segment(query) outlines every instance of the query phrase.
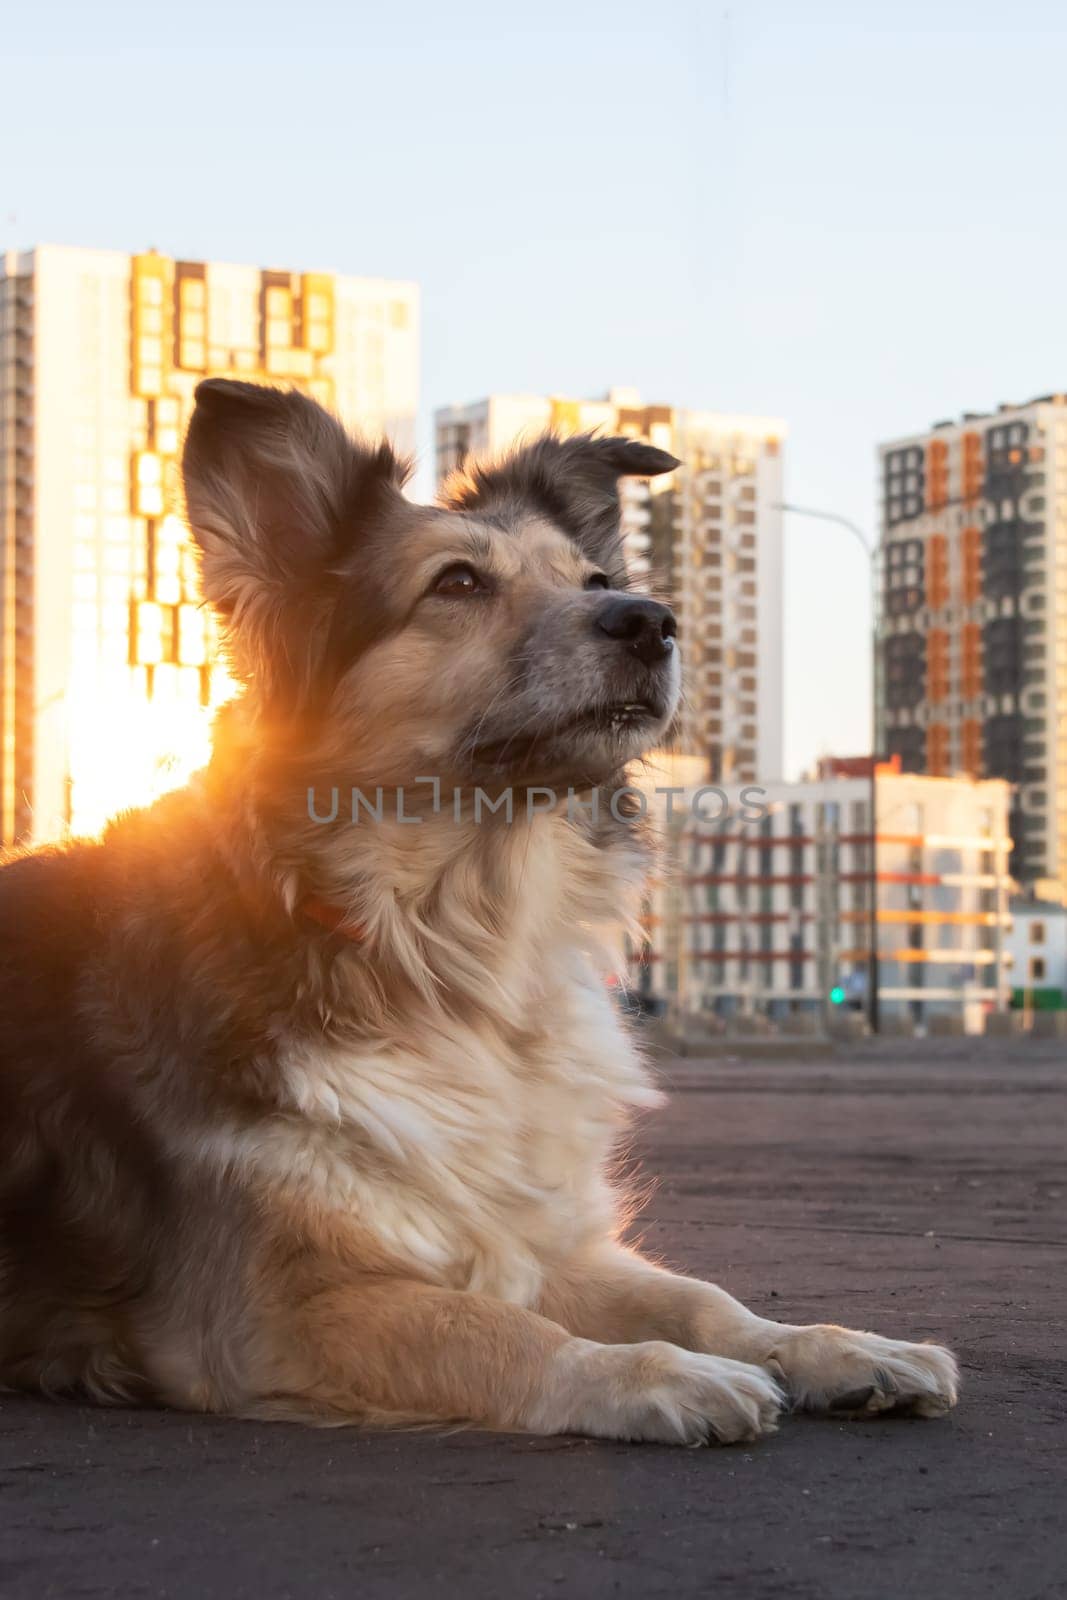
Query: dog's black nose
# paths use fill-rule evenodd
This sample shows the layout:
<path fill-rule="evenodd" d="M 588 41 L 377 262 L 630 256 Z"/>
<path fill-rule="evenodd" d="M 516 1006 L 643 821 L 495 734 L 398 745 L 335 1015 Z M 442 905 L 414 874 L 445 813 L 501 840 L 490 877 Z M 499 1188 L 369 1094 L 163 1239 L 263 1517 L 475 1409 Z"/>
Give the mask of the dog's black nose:
<path fill-rule="evenodd" d="M 605 601 L 595 613 L 595 626 L 605 635 L 627 646 L 646 664 L 652 665 L 665 659 L 673 652 L 677 626 L 675 616 L 669 607 L 651 599 L 616 595 Z"/>

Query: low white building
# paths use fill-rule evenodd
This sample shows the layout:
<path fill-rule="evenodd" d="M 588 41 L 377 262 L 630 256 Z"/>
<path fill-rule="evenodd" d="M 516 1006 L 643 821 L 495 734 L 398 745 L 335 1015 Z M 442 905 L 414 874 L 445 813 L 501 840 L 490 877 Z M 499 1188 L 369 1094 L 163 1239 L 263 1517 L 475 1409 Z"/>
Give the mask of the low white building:
<path fill-rule="evenodd" d="M 1008 786 L 1004 781 L 936 778 L 901 773 L 889 764 L 876 769 L 873 856 L 869 765 L 828 762 L 818 780 L 749 789 L 724 817 L 710 791 L 691 791 L 673 833 L 668 870 L 654 895 L 649 922 L 650 944 L 639 980 L 647 995 L 663 997 L 683 1015 L 758 1012 L 783 1025 L 796 1013 L 828 1014 L 834 1005 L 867 1005 L 872 925 L 876 928 L 878 1010 L 882 1027 L 905 1022 L 926 1026 L 943 1016 L 979 1032 L 985 1012 L 1008 1005 Z"/>
<path fill-rule="evenodd" d="M 1063 1009 L 1067 1004 L 1067 906 L 1060 902 L 1027 895 L 1013 898 L 1010 903 L 1011 927 L 1005 940 L 1013 1005 L 1022 1009 Z"/>

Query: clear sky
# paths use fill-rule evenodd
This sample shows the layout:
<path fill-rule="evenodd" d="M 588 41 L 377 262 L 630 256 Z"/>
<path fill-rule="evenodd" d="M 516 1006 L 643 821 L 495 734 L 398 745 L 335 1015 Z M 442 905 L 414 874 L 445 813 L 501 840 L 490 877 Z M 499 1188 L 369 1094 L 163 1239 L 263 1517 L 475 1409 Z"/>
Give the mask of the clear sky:
<path fill-rule="evenodd" d="M 496 390 L 596 394 L 617 383 L 638 386 L 648 401 L 780 415 L 788 421 L 787 496 L 874 525 L 874 443 L 952 415 L 1067 387 L 1067 7 L 1060 2 L 741 0 L 727 6 L 695 0 L 548 0 L 526 7 L 472 0 L 385 5 L 184 0 L 162 6 L 84 1 L 16 7 L 5 20 L 0 118 L 2 243 L 26 247 L 44 241 L 417 278 L 424 293 L 422 456 L 430 462 L 432 407 Z M 787 762 L 794 771 L 820 751 L 863 748 L 867 727 L 867 579 L 862 555 L 845 532 L 794 520 L 787 527 Z"/>

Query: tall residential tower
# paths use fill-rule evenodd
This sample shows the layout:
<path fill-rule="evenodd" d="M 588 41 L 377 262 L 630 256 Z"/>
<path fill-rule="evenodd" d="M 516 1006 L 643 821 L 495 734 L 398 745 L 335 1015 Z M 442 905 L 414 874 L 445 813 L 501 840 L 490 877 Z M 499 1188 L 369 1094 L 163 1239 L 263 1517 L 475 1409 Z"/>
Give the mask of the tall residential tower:
<path fill-rule="evenodd" d="M 1055 879 L 1067 887 L 1067 727 L 1061 712 L 1067 701 L 1067 396 L 1054 395 L 935 425 L 930 431 L 887 443 L 880 448 L 882 508 L 882 576 L 879 667 L 879 750 L 899 757 L 905 772 L 1007 779 L 1015 787 L 1011 821 L 1013 874 L 1026 884 Z"/>
<path fill-rule="evenodd" d="M 417 396 L 418 296 L 410 283 L 172 259 L 154 252 L 137 255 L 46 246 L 0 260 L 0 843 L 36 842 L 98 827 L 116 808 L 150 798 L 204 759 L 212 710 L 229 689 L 216 657 L 211 619 L 199 604 L 195 561 L 178 514 L 177 462 L 194 389 L 206 374 L 299 386 L 338 411 L 348 423 L 412 449 Z"/>
<path fill-rule="evenodd" d="M 445 407 L 435 414 L 437 470 L 442 479 L 472 456 L 491 456 L 549 429 L 565 434 L 589 430 L 640 437 L 680 458 L 679 471 L 648 483 L 622 481 L 623 529 L 630 568 L 668 598 L 677 613 L 685 667 L 686 701 L 679 738 L 683 750 L 707 757 L 712 782 L 765 782 L 781 777 L 783 737 L 782 692 L 782 423 L 776 419 L 694 411 L 643 403 L 633 391 L 616 389 L 600 400 L 495 395 L 474 404 Z"/>

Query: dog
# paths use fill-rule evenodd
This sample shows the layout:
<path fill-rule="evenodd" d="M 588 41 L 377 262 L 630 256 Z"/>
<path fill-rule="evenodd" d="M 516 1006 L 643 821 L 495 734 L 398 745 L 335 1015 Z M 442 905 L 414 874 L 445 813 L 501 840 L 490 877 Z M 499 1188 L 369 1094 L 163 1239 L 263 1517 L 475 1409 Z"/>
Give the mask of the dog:
<path fill-rule="evenodd" d="M 437 506 L 416 506 L 402 492 L 406 469 L 388 446 L 354 442 L 335 418 L 302 394 L 221 379 L 200 384 L 183 454 L 184 493 L 207 601 L 217 610 L 240 693 L 219 718 L 212 762 L 187 788 L 115 820 L 100 838 L 25 854 L 0 870 L 0 1384 L 12 1388 L 247 1417 L 390 1426 L 443 1423 L 685 1444 L 750 1440 L 773 1431 L 784 1407 L 940 1414 L 956 1403 L 957 1365 L 948 1350 L 835 1327 L 779 1324 L 752 1313 L 721 1288 L 675 1275 L 626 1246 L 626 1190 L 613 1177 L 619 1132 L 658 1096 L 605 978 L 649 867 L 647 826 L 624 786 L 626 766 L 664 736 L 679 703 L 679 653 L 672 611 L 629 584 L 620 535 L 619 478 L 663 474 L 679 464 L 665 452 L 629 438 L 547 436 L 450 481 Z"/>

